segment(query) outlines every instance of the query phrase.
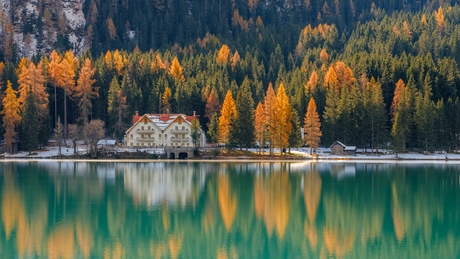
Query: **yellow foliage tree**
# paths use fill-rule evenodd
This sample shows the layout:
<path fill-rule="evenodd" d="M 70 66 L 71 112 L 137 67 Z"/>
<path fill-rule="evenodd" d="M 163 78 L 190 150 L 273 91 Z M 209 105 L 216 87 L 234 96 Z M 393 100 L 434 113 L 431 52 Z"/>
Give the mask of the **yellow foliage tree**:
<path fill-rule="evenodd" d="M 37 104 L 40 114 L 44 115 L 43 113 L 45 112 L 48 104 L 48 98 L 49 94 L 46 92 L 46 88 L 44 86 L 45 79 L 42 72 L 41 66 L 37 66 L 31 61 L 26 69 L 25 65 L 21 70 L 21 74 L 19 76 L 19 92 L 20 94 L 19 101 L 21 105 L 21 111 L 24 105 L 28 92 L 30 91 L 34 92 L 35 97 L 37 101 Z"/>
<path fill-rule="evenodd" d="M 69 63 L 69 59 L 65 58 L 67 59 L 63 59 L 61 63 L 61 67 L 62 73 L 59 79 L 59 85 L 64 91 L 64 136 L 67 137 L 67 95 L 71 95 L 72 93 L 72 89 L 74 89 L 75 85 L 75 71 L 72 64 Z M 70 58 L 70 63 L 73 60 L 71 59 Z"/>
<path fill-rule="evenodd" d="M 310 92 L 314 92 L 317 85 L 318 80 L 318 76 L 315 70 L 314 70 L 310 76 L 309 81 L 308 80 L 306 87 L 305 85 L 306 91 L 310 90 Z"/>
<path fill-rule="evenodd" d="M 291 132 L 291 126 L 292 128 L 291 119 L 292 115 L 291 110 L 291 106 L 287 97 L 283 83 L 281 83 L 278 89 L 278 92 L 275 101 L 274 109 L 276 116 L 276 120 L 272 120 L 270 129 L 272 130 L 272 141 L 274 142 L 275 146 L 279 148 L 282 155 L 282 153 L 284 148 L 287 148 L 289 144 L 288 139 Z"/>
<path fill-rule="evenodd" d="M 337 76 L 336 74 L 333 66 L 330 66 L 330 67 L 324 78 L 324 84 L 327 89 L 329 89 L 335 87 L 337 88 L 338 86 L 338 81 Z"/>
<path fill-rule="evenodd" d="M 17 134 L 15 128 L 19 125 L 21 121 L 20 110 L 20 106 L 19 101 L 16 95 L 18 93 L 12 89 L 12 85 L 10 81 L 7 81 L 6 95 L 2 102 L 3 104 L 3 110 L 0 112 L 3 116 L 3 127 L 5 131 L 4 136 L 4 140 L 7 150 L 11 152 L 12 150 L 12 144 Z"/>
<path fill-rule="evenodd" d="M 84 63 L 80 71 L 78 80 L 77 85 L 73 89 L 73 96 L 78 99 L 78 105 L 80 109 L 81 113 L 80 115 L 80 119 L 83 123 L 84 127 L 84 131 L 83 133 L 86 139 L 88 121 L 88 117 L 89 111 L 92 107 L 91 99 L 95 98 L 99 96 L 98 92 L 98 88 L 93 88 L 92 86 L 96 80 L 92 79 L 95 72 L 95 70 L 89 58 L 87 58 Z"/>
<path fill-rule="evenodd" d="M 435 11 L 435 17 L 437 26 L 437 30 L 442 33 L 443 30 L 445 26 L 445 18 L 444 16 L 442 7 L 440 6 L 438 10 L 439 11 Z"/>
<path fill-rule="evenodd" d="M 222 64 L 226 64 L 228 62 L 228 58 L 229 56 L 230 50 L 226 44 L 223 44 L 218 54 L 217 61 L 218 63 Z"/>
<path fill-rule="evenodd" d="M 222 107 L 221 111 L 221 115 L 219 118 L 219 141 L 222 143 L 227 143 L 230 133 L 231 123 L 233 118 L 237 115 L 235 102 L 233 98 L 230 90 L 228 90 L 224 101 Z"/>
<path fill-rule="evenodd" d="M 265 122 L 265 117 L 263 105 L 260 101 L 255 111 L 255 137 L 256 141 L 259 145 L 261 148 L 263 144 L 264 145 Z"/>
<path fill-rule="evenodd" d="M 171 91 L 170 90 L 167 86 L 163 94 L 162 101 L 162 112 L 165 113 L 171 112 L 171 107 L 170 102 L 172 95 Z"/>
<path fill-rule="evenodd" d="M 274 111 L 276 97 L 275 92 L 273 88 L 272 83 L 269 83 L 269 84 L 264 101 L 265 124 L 265 131 L 266 133 L 268 138 L 270 138 L 270 155 L 273 155 L 273 139 L 272 137 L 273 131 L 271 128 L 272 123 L 275 119 L 275 109 Z"/>
<path fill-rule="evenodd" d="M 108 50 L 105 56 L 105 62 L 106 64 L 109 69 L 113 69 L 113 65 L 114 67 L 113 62 L 112 55 L 110 51 L 111 50 Z"/>
<path fill-rule="evenodd" d="M 308 105 L 307 112 L 304 119 L 304 126 L 305 144 L 310 147 L 310 154 L 312 154 L 312 150 L 315 149 L 315 152 L 318 147 L 320 142 L 320 138 L 322 135 L 322 133 L 320 129 L 321 124 L 320 121 L 319 116 L 316 110 L 316 104 L 313 98 L 311 98 Z"/>
<path fill-rule="evenodd" d="M 185 79 L 183 75 L 182 76 L 182 71 L 183 69 L 180 64 L 176 56 L 173 60 L 169 71 L 170 75 L 174 77 L 176 80 L 181 79 L 183 82 Z"/>
<path fill-rule="evenodd" d="M 110 17 L 107 21 L 109 34 L 111 40 L 115 40 L 116 36 L 117 36 L 116 31 L 116 29 L 112 19 Z"/>

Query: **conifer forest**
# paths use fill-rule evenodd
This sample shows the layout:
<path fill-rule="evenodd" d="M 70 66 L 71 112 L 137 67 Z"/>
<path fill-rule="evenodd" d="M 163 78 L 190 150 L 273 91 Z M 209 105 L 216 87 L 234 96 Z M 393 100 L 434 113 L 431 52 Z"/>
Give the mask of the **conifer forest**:
<path fill-rule="evenodd" d="M 328 146 L 338 140 L 373 152 L 382 149 L 392 149 L 397 153 L 409 151 L 428 152 L 439 151 L 456 152 L 460 143 L 460 1 L 452 0 L 283 0 L 211 0 L 205 1 L 165 0 L 87 0 L 82 2 L 83 23 L 80 34 L 82 45 L 74 42 L 75 33 L 65 21 L 70 17 L 52 5 L 62 0 L 45 1 L 31 13 L 25 8 L 19 13 L 1 9 L 0 22 L 0 135 L 5 144 L 21 138 L 24 149 L 31 150 L 45 146 L 58 127 L 67 138 L 77 124 L 85 135 L 91 130 L 91 121 L 101 120 L 106 128 L 105 135 L 122 140 L 125 131 L 132 125 L 132 116 L 136 113 L 170 113 L 197 114 L 209 144 L 223 143 L 232 147 L 248 148 L 270 142 L 273 146 L 288 149 L 305 145 L 309 147 Z M 306 138 L 300 138 L 302 127 Z M 12 0 L 10 6 L 19 4 Z M 22 4 L 28 0 L 17 0 Z"/>

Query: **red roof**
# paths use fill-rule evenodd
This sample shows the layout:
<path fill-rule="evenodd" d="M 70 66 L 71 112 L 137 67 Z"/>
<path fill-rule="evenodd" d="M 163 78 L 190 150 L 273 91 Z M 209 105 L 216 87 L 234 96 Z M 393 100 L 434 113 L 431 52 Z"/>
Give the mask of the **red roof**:
<path fill-rule="evenodd" d="M 146 114 L 149 116 L 158 116 L 160 121 L 165 121 L 165 122 L 170 120 L 170 117 L 176 117 L 180 114 Z M 144 116 L 133 115 L 133 125 L 141 118 Z M 182 114 L 183 117 L 191 123 L 193 119 L 196 116 L 186 116 Z"/>

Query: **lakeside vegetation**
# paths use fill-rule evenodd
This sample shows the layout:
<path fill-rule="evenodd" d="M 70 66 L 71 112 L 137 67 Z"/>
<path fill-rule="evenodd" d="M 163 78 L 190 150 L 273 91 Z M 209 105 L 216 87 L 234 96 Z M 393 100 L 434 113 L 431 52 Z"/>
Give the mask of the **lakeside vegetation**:
<path fill-rule="evenodd" d="M 434 2 L 429 5 L 386 7 L 377 3 L 369 9 L 364 1 L 355 1 L 355 11 L 350 7 L 353 2 L 330 5 L 327 1 L 305 1 L 307 14 L 314 9 L 322 15 L 310 21 L 307 15 L 299 20 L 307 26 L 285 20 L 289 15 L 271 15 L 259 0 L 256 8 L 236 2 L 231 8 L 232 17 L 227 24 L 233 30 L 231 35 L 218 33 L 226 30 L 211 30 L 192 40 L 190 35 L 172 45 L 171 37 L 150 51 L 143 45 L 146 40 L 138 40 L 138 45 L 129 46 L 108 41 L 100 44 L 93 40 L 90 49 L 78 57 L 71 51 L 54 51 L 49 55 L 35 55 L 30 59 L 4 55 L 1 65 L 2 135 L 6 144 L 19 138 L 26 143 L 25 150 L 32 150 L 45 145 L 60 118 L 63 123 L 64 137 L 69 137 L 71 124 L 81 126 L 79 138 L 88 140 L 90 120 L 100 120 L 99 128 L 107 127 L 107 135 L 121 139 L 135 112 L 146 113 L 166 112 L 191 114 L 196 111 L 203 129 L 208 132 L 208 143 L 225 143 L 231 147 L 249 148 L 256 143 L 271 142 L 276 148 L 287 149 L 303 145 L 307 141 L 300 138 L 300 129 L 312 125 L 305 118 L 316 118 L 315 131 L 307 134 L 316 140 L 307 144 L 316 147 L 321 133 L 321 145 L 328 146 L 338 139 L 346 144 L 378 152 L 379 148 L 391 148 L 397 152 L 414 151 L 458 151 L 460 130 L 460 106 L 459 102 L 460 78 L 458 69 L 459 55 L 460 7 Z M 308 110 L 316 110 L 318 116 L 306 116 Z M 336 11 L 327 13 L 325 6 L 334 6 Z M 307 109 L 312 99 L 317 109 Z M 168 12 L 169 6 L 153 14 Z M 123 51 L 115 50 L 110 46 L 127 48 Z M 122 35 L 116 34 L 114 42 L 119 41 Z M 357 17 L 342 24 L 347 17 Z M 226 23 L 224 19 L 217 23 L 222 26 Z M 271 16 L 281 22 L 270 21 Z"/>

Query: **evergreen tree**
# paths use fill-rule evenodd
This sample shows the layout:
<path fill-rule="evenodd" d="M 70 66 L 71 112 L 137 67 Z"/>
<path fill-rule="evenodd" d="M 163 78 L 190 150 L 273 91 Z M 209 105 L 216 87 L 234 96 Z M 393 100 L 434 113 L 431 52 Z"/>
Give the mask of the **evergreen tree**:
<path fill-rule="evenodd" d="M 236 105 L 236 113 L 237 113 L 234 126 L 234 133 L 237 133 L 233 137 L 239 145 L 240 149 L 245 146 L 247 152 L 249 147 L 254 143 L 255 137 L 255 124 L 254 111 L 254 103 L 251 92 L 250 87 L 249 79 L 247 77 L 241 86 L 237 96 Z"/>
<path fill-rule="evenodd" d="M 37 111 L 37 106 L 34 92 L 29 91 L 25 100 L 23 113 L 22 120 L 22 148 L 26 151 L 28 151 L 30 155 L 32 150 L 36 150 L 38 146 L 38 135 L 37 126 L 38 122 Z"/>
<path fill-rule="evenodd" d="M 195 147 L 197 147 L 197 143 L 199 144 L 200 135 L 201 131 L 201 127 L 197 118 L 195 116 L 192 121 L 191 130 L 191 135 L 192 141 Z"/>
<path fill-rule="evenodd" d="M 289 153 L 291 152 L 291 148 L 296 148 L 301 146 L 303 142 L 302 140 L 301 131 L 301 127 L 300 123 L 299 116 L 296 109 L 291 109 L 291 125 L 292 125 L 288 140 L 289 146 Z"/>
<path fill-rule="evenodd" d="M 339 123 L 340 114 L 338 105 L 337 101 L 339 98 L 339 94 L 337 90 L 333 87 L 328 90 L 326 98 L 326 105 L 323 117 L 324 121 L 324 133 L 325 131 L 324 143 L 327 145 L 331 144 L 337 140 L 337 131 L 339 127 L 338 121 Z"/>
<path fill-rule="evenodd" d="M 219 141 L 219 117 L 217 113 L 218 112 L 214 112 L 208 130 L 206 138 L 208 144 L 217 144 Z"/>
<path fill-rule="evenodd" d="M 417 101 L 415 107 L 415 120 L 417 128 L 418 146 L 419 148 L 424 150 L 426 154 L 430 150 L 432 150 L 435 138 L 433 133 L 434 119 L 434 108 L 431 99 L 431 82 L 428 75 L 425 79 L 423 93 L 418 94 Z"/>
<path fill-rule="evenodd" d="M 265 117 L 263 105 L 260 101 L 255 111 L 255 140 L 259 146 L 259 150 L 264 147 L 265 143 Z"/>

